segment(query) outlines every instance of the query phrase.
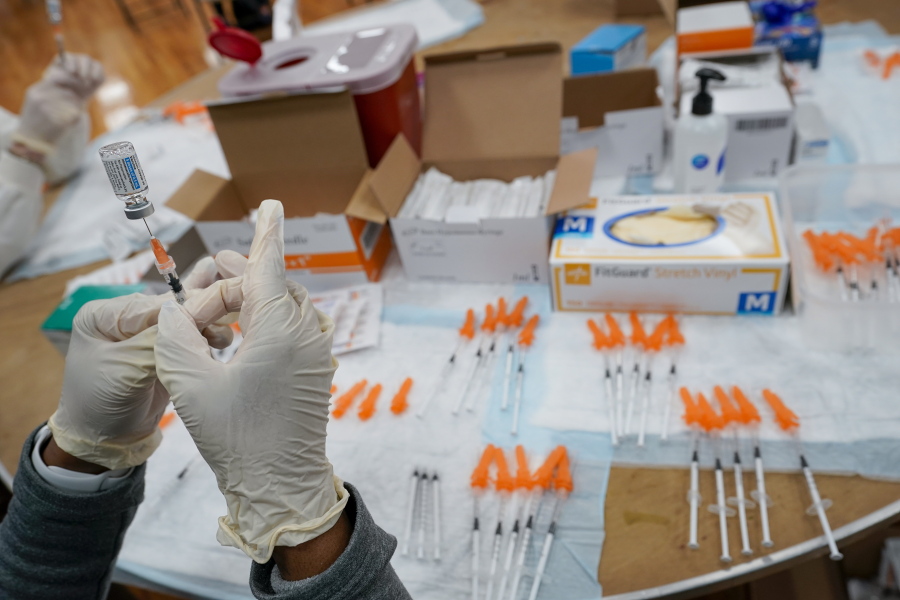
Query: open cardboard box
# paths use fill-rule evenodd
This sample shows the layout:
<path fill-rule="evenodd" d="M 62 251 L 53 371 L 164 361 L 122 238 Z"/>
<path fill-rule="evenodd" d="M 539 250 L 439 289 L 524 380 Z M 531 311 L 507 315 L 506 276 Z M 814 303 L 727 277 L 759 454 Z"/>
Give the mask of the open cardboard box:
<path fill-rule="evenodd" d="M 642 68 L 625 71 L 567 78 L 564 82 L 562 137 L 562 151 L 566 153 L 588 148 L 596 148 L 598 152 L 595 173 L 596 177 L 614 177 L 653 174 L 660 170 L 663 157 L 664 112 L 657 90 L 659 84 L 656 69 Z"/>
<path fill-rule="evenodd" d="M 376 281 L 392 246 L 386 216 L 373 194 L 369 183 L 376 171 L 369 169 L 352 96 L 348 91 L 301 94 L 212 103 L 208 108 L 233 178 L 225 179 L 200 170 L 194 172 L 166 204 L 195 221 L 195 229 L 212 255 L 227 248 L 248 255 L 255 231 L 247 216 L 265 199 L 280 199 L 285 209 L 285 257 L 288 277 L 315 291 Z"/>
<path fill-rule="evenodd" d="M 397 138 L 369 182 L 384 211 L 389 215 L 395 242 L 408 278 L 418 280 L 491 283 L 548 282 L 548 254 L 553 214 L 587 203 L 597 150 L 591 149 L 560 157 L 560 116 L 562 112 L 562 49 L 553 42 L 427 56 L 425 60 L 425 113 L 422 160 L 418 158 L 403 138 Z M 460 181 L 491 177 L 508 182 L 519 176 L 540 176 L 555 168 L 557 175 L 545 216 L 521 218 L 493 218 L 451 222 L 396 217 L 420 173 L 433 166 Z"/>

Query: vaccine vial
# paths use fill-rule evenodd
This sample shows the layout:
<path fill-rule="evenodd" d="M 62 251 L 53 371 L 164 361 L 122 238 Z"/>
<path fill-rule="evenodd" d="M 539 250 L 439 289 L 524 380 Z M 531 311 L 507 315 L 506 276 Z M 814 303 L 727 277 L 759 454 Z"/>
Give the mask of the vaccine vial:
<path fill-rule="evenodd" d="M 142 219 L 154 213 L 154 207 L 147 197 L 149 187 L 137 156 L 134 146 L 130 142 L 124 141 L 107 145 L 100 148 L 99 153 L 111 185 L 116 196 L 125 203 L 125 214 L 130 219 Z"/>

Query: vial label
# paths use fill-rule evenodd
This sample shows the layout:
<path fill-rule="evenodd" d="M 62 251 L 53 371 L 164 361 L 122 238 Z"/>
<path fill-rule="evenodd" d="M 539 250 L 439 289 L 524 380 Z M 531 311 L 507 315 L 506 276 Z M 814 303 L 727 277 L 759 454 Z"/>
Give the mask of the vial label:
<path fill-rule="evenodd" d="M 126 195 L 147 190 L 148 186 L 142 169 L 136 155 L 120 158 L 115 158 L 103 161 L 106 172 L 115 194 L 120 195 Z"/>

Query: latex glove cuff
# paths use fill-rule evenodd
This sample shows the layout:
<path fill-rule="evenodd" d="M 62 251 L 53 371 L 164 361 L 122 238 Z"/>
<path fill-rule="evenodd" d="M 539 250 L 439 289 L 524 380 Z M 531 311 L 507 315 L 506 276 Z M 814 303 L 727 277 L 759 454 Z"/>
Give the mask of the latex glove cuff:
<path fill-rule="evenodd" d="M 334 486 L 338 501 L 322 516 L 302 523 L 292 523 L 280 524 L 257 539 L 246 540 L 236 524 L 227 516 L 219 517 L 219 529 L 216 536 L 220 544 L 237 548 L 241 550 L 257 563 L 264 564 L 270 560 L 276 546 L 292 547 L 314 539 L 332 528 L 342 513 L 349 499 L 349 493 L 339 477 L 333 476 Z M 226 503 L 239 502 L 237 498 L 225 491 Z M 246 529 L 255 529 L 251 526 Z"/>
<path fill-rule="evenodd" d="M 10 138 L 13 145 L 18 144 L 22 145 L 32 154 L 45 157 L 53 153 L 55 149 L 55 145 L 42 140 L 37 139 L 33 137 L 24 135 L 19 132 L 14 132 Z"/>
<path fill-rule="evenodd" d="M 50 417 L 48 425 L 58 446 L 65 452 L 82 460 L 114 470 L 138 466 L 146 462 L 162 441 L 162 432 L 157 426 L 152 433 L 139 439 L 126 442 L 115 440 L 86 439 L 81 433 L 73 428 L 63 426 L 58 421 L 59 410 Z"/>

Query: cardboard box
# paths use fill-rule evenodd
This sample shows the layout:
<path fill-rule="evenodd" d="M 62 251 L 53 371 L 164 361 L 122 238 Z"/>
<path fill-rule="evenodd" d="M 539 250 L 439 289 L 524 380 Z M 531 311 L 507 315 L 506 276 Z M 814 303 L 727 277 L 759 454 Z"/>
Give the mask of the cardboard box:
<path fill-rule="evenodd" d="M 209 110 L 232 176 L 230 180 L 196 170 L 166 204 L 194 220 L 196 230 L 211 255 L 227 248 L 248 255 L 255 229 L 247 217 L 264 199 L 280 199 L 285 209 L 285 257 L 288 277 L 315 291 L 377 281 L 391 247 L 387 218 L 370 189 L 370 180 L 378 170 L 370 170 L 351 94 L 345 90 L 326 93 L 299 94 L 210 104 Z"/>
<path fill-rule="evenodd" d="M 598 28 L 573 46 L 570 51 L 570 71 L 572 75 L 581 75 L 623 70 L 643 65 L 646 61 L 647 50 L 646 29 L 640 25 L 607 24 Z"/>
<path fill-rule="evenodd" d="M 610 177 L 653 174 L 659 172 L 663 159 L 664 112 L 656 90 L 659 84 L 655 69 L 644 68 L 623 72 L 573 78 L 564 80 L 562 139 L 561 145 L 563 154 L 594 147 L 598 151 L 594 175 L 600 177 Z"/>
<path fill-rule="evenodd" d="M 740 1 L 736 2 L 725 2 L 679 9 L 677 13 L 676 38 L 679 54 L 750 48 L 754 43 L 754 21 L 747 2 Z"/>
<path fill-rule="evenodd" d="M 560 116 L 562 112 L 562 50 L 557 43 L 543 43 L 428 56 L 425 60 L 426 101 L 422 159 L 418 158 L 403 138 L 398 137 L 370 181 L 374 194 L 389 216 L 396 246 L 408 278 L 414 280 L 495 283 L 548 282 L 547 257 L 553 215 L 587 202 L 596 154 L 592 149 L 560 157 Z M 556 178 L 545 216 L 525 218 L 492 218 L 461 223 L 396 217 L 420 173 L 433 166 L 460 181 L 487 178 L 509 181 L 524 175 L 537 176 L 555 168 Z"/>
<path fill-rule="evenodd" d="M 637 311 L 695 313 L 725 315 L 746 314 L 776 315 L 781 311 L 787 287 L 789 262 L 774 196 L 768 192 L 726 195 L 679 196 L 624 196 L 605 198 L 588 207 L 569 211 L 558 219 L 550 254 L 553 302 L 557 311 Z M 691 243 L 668 246 L 642 246 L 615 238 L 612 226 L 621 218 L 665 209 L 673 206 L 702 204 L 722 209 L 739 203 L 750 208 L 746 222 L 738 226 L 735 219 L 719 215 L 713 235 Z"/>

